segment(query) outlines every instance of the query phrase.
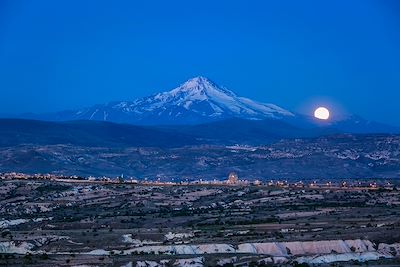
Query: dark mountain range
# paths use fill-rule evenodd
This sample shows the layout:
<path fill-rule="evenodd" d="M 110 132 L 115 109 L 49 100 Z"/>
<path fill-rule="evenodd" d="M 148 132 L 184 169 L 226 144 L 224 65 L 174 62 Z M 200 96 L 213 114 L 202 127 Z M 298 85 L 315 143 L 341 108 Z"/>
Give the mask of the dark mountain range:
<path fill-rule="evenodd" d="M 112 123 L 108 122 L 88 121 L 56 122 L 52 122 L 31 120 L 9 119 L 0 119 L 0 146 L 5 147 L 17 146 L 22 144 L 45 145 L 63 144 L 90 147 L 130 147 L 141 146 L 146 147 L 150 146 L 161 147 L 173 147 L 198 144 L 199 142 L 191 137 L 177 133 L 170 133 L 152 128 L 152 129 L 146 127 Z"/>
<path fill-rule="evenodd" d="M 235 118 L 214 122 L 196 125 L 189 125 L 181 126 L 177 125 L 169 126 L 158 126 L 157 129 L 164 129 L 165 131 L 178 133 L 194 137 L 199 141 L 206 144 L 218 144 L 222 145 L 239 144 L 256 145 L 267 144 L 278 141 L 282 139 L 299 138 L 307 138 L 340 133 L 340 131 L 331 127 L 316 127 L 302 128 L 294 126 L 282 120 L 276 119 L 252 120 L 239 119 Z"/>
<path fill-rule="evenodd" d="M 331 127 L 302 129 L 291 125 L 281 120 L 272 119 L 258 120 L 230 119 L 221 121 L 195 125 L 148 126 L 136 126 L 128 124 L 120 124 L 96 121 L 77 121 L 57 122 L 17 119 L 0 119 L 0 146 L 7 147 L 24 144 L 45 145 L 64 144 L 91 147 L 178 147 L 203 144 L 212 145 L 231 145 L 235 144 L 250 145 L 261 145 L 276 142 L 282 139 L 315 137 L 323 135 L 333 134 L 341 132 Z"/>

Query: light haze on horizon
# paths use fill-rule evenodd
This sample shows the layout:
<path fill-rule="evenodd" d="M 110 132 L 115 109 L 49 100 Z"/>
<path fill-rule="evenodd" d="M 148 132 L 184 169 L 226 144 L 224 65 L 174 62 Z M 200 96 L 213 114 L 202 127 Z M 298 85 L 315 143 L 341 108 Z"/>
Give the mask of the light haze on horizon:
<path fill-rule="evenodd" d="M 240 95 L 257 101 L 276 104 L 291 111 L 310 114 L 318 106 L 327 106 L 333 114 L 351 113 L 360 115 L 368 119 L 400 126 L 399 106 L 400 91 L 400 2 L 395 0 L 313 1 L 178 1 L 94 1 L 6 0 L 0 2 L 0 113 L 11 114 L 30 112 L 39 113 L 79 108 L 112 101 L 130 100 L 173 89 L 188 79 L 197 76 L 205 76 Z"/>

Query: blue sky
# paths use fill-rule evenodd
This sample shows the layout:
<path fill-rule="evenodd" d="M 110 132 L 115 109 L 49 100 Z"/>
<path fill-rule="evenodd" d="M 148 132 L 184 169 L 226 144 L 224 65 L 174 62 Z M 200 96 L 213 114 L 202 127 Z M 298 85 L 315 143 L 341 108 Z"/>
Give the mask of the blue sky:
<path fill-rule="evenodd" d="M 2 0 L 0 6 L 0 113 L 42 112 L 62 110 L 117 100 L 129 100 L 174 88 L 189 78 L 200 75 L 208 77 L 241 95 L 263 102 L 274 103 L 290 110 L 306 113 L 311 111 L 316 105 L 327 105 L 335 113 L 354 113 L 373 120 L 400 125 L 399 107 L 400 89 L 400 2 L 395 0 L 274 1 L 93 1 L 76 0 L 44 1 Z"/>

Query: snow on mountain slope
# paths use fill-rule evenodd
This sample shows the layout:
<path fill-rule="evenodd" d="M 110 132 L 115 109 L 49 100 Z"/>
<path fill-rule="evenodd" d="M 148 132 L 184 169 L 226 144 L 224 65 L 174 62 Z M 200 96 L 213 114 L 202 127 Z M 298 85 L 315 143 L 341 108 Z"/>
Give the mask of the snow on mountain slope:
<path fill-rule="evenodd" d="M 154 96 L 138 100 L 131 104 L 131 111 L 142 114 L 148 112 L 154 112 L 160 115 L 166 114 L 177 118 L 185 116 L 184 112 L 188 112 L 193 113 L 199 116 L 203 116 L 212 118 L 229 117 L 244 117 L 250 119 L 255 119 L 279 117 L 293 115 L 289 112 L 272 104 L 264 104 L 255 102 L 249 99 L 236 96 L 234 93 L 223 87 L 221 87 L 204 77 L 196 77 L 186 82 L 180 86 L 168 92 L 160 93 Z"/>
<path fill-rule="evenodd" d="M 206 122 L 229 118 L 259 119 L 293 117 L 292 113 L 275 105 L 256 102 L 247 98 L 237 96 L 236 94 L 229 90 L 216 84 L 208 79 L 203 77 L 196 77 L 187 81 L 178 87 L 170 91 L 161 93 L 132 101 L 114 102 L 102 105 L 96 105 L 92 107 L 72 112 L 63 112 L 56 115 L 55 119 L 60 120 L 74 120 L 79 119 L 108 121 L 124 123 L 153 124 L 189 124 Z"/>

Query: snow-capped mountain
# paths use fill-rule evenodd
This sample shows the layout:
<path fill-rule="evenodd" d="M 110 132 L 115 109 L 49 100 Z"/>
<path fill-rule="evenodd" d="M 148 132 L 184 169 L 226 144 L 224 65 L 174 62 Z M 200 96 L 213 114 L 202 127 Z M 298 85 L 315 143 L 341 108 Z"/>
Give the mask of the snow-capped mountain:
<path fill-rule="evenodd" d="M 12 117 L 17 118 L 56 121 L 91 120 L 140 125 L 192 125 L 220 121 L 230 119 L 265 120 L 266 125 L 280 121 L 300 129 L 328 132 L 359 133 L 399 133 L 399 129 L 391 126 L 369 121 L 357 116 L 352 115 L 340 120 L 321 121 L 310 116 L 291 112 L 275 105 L 257 102 L 247 98 L 238 96 L 226 88 L 218 85 L 205 77 L 196 77 L 189 80 L 172 90 L 131 101 L 110 102 L 78 110 L 69 110 L 60 112 L 44 114 L 24 114 Z"/>
<path fill-rule="evenodd" d="M 91 120 L 108 121 L 122 123 L 147 124 L 191 124 L 207 122 L 230 118 L 259 119 L 293 117 L 292 113 L 275 105 L 260 103 L 237 95 L 226 88 L 220 86 L 205 77 L 196 77 L 187 81 L 178 87 L 172 90 L 132 101 L 113 102 L 76 111 L 66 111 L 53 114 L 48 114 L 46 119 L 51 120 Z"/>

